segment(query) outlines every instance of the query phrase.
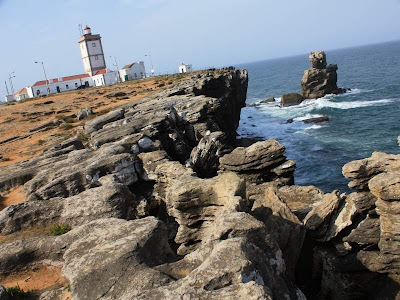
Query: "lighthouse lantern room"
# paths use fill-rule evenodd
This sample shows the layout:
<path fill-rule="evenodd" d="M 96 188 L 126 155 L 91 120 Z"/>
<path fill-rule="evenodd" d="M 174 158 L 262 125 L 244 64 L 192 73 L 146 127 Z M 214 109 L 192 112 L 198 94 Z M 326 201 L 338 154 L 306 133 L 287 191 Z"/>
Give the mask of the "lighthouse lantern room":
<path fill-rule="evenodd" d="M 103 49 L 101 41 L 101 36 L 98 34 L 92 34 L 89 26 L 84 27 L 84 33 L 78 40 L 79 45 L 84 68 L 84 71 L 92 76 L 96 74 L 99 71 L 106 68 L 106 66 Z"/>

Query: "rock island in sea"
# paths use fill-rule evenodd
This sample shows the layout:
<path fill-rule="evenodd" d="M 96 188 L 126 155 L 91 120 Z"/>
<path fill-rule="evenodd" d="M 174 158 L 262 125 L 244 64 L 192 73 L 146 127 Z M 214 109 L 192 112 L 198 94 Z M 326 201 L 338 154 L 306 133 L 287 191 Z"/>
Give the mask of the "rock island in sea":
<path fill-rule="evenodd" d="M 16 280 L 35 281 L 34 270 L 52 271 L 58 280 L 33 292 L 41 299 L 59 299 L 66 295 L 72 299 L 364 299 L 394 299 L 398 293 L 400 266 L 400 189 L 400 156 L 376 152 L 369 158 L 348 163 L 343 168 L 343 175 L 352 179 L 350 186 L 355 191 L 348 195 L 336 190 L 328 194 L 313 186 L 296 186 L 294 176 L 295 162 L 286 159 L 284 147 L 274 139 L 262 141 L 238 140 L 236 136 L 241 108 L 245 106 L 248 81 L 247 71 L 227 68 L 194 73 L 176 78 L 160 78 L 159 90 L 147 90 L 138 100 L 132 86 L 123 84 L 92 91 L 78 92 L 75 96 L 88 100 L 95 98 L 110 104 L 106 110 L 99 111 L 97 107 L 86 107 L 88 113 L 79 121 L 75 112 L 59 113 L 67 117 L 44 121 L 13 139 L 3 140 L 4 144 L 26 139 L 31 135 L 63 129 L 73 136 L 52 144 L 48 137 L 40 144 L 47 144 L 32 158 L 4 164 L 0 168 L 0 190 L 3 204 L 18 188 L 23 194 L 23 201 L 4 206 L 0 213 L 0 282 L 4 285 Z M 324 55 L 316 53 L 308 79 L 314 72 L 332 79 L 334 67 L 326 67 Z M 63 100 L 61 95 L 47 98 L 19 104 L 30 108 L 45 107 Z M 311 86 L 306 79 L 303 84 L 310 92 L 307 97 L 319 95 L 321 84 Z M 0 289 L 0 298 L 9 296 L 5 289 Z M 48 229 L 59 228 L 52 237 Z M 128 99 L 115 95 L 123 92 Z"/>

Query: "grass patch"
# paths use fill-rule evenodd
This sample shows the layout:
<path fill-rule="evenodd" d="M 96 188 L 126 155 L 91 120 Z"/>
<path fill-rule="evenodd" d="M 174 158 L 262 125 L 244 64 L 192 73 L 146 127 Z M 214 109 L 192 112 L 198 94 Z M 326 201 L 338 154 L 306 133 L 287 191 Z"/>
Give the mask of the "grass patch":
<path fill-rule="evenodd" d="M 69 130 L 73 128 L 74 126 L 70 123 L 65 123 L 61 125 L 60 128 L 64 130 Z"/>
<path fill-rule="evenodd" d="M 74 118 L 70 117 L 69 117 L 64 120 L 64 121 L 69 124 L 71 124 L 75 122 Z"/>
<path fill-rule="evenodd" d="M 78 138 L 83 142 L 84 142 L 88 141 L 88 137 L 83 133 L 79 134 Z"/>
<path fill-rule="evenodd" d="M 71 230 L 71 226 L 67 224 L 57 224 L 57 223 L 50 227 L 50 234 L 53 236 L 59 236 L 64 234 L 70 231 Z"/>
<path fill-rule="evenodd" d="M 30 290 L 26 291 L 22 290 L 19 286 L 15 286 L 13 287 L 7 288 L 7 293 L 9 294 L 10 298 L 11 299 L 15 300 L 26 299 L 32 296 L 33 294 L 34 293 Z"/>
<path fill-rule="evenodd" d="M 45 144 L 45 140 L 40 139 L 37 144 L 40 145 L 41 145 Z"/>

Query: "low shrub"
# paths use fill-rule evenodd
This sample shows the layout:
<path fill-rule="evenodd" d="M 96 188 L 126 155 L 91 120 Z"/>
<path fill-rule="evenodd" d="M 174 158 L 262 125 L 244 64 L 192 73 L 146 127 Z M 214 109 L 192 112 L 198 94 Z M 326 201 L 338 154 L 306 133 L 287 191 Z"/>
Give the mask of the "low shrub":
<path fill-rule="evenodd" d="M 32 296 L 33 292 L 29 290 L 27 291 L 22 290 L 19 286 L 15 286 L 13 287 L 7 288 L 7 292 L 9 296 L 9 298 L 14 300 L 26 299 Z"/>
<path fill-rule="evenodd" d="M 71 230 L 71 226 L 67 224 L 59 224 L 55 223 L 50 229 L 50 232 L 52 236 L 59 236 L 64 234 L 70 231 Z"/>

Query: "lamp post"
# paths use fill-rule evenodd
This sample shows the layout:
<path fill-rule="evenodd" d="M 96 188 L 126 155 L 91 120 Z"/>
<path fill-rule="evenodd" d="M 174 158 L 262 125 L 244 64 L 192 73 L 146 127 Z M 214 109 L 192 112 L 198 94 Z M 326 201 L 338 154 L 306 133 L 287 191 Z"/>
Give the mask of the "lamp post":
<path fill-rule="evenodd" d="M 153 66 L 152 59 L 151 55 L 149 55 L 145 54 L 146 57 L 149 57 L 151 66 L 151 76 L 154 76 L 154 67 Z"/>
<path fill-rule="evenodd" d="M 49 96 L 50 92 L 49 81 L 48 82 L 47 75 L 45 69 L 44 63 L 42 62 L 35 61 L 36 65 L 37 63 L 41 63 L 42 65 L 43 70 L 47 86 L 47 93 Z"/>
<path fill-rule="evenodd" d="M 11 72 L 10 74 L 9 72 L 9 80 L 11 91 L 12 91 L 12 95 L 14 95 L 15 92 L 13 87 L 12 78 L 15 78 L 16 76 L 12 74 L 15 74 L 15 72 Z"/>
<path fill-rule="evenodd" d="M 5 80 L 5 85 L 7 93 L 7 95 L 9 95 L 9 91 L 8 88 L 7 83 Z"/>
<path fill-rule="evenodd" d="M 114 65 L 117 69 L 118 81 L 120 84 L 121 80 L 119 72 L 119 68 L 116 57 L 115 56 L 113 57 L 111 56 L 109 57 L 114 59 Z"/>

